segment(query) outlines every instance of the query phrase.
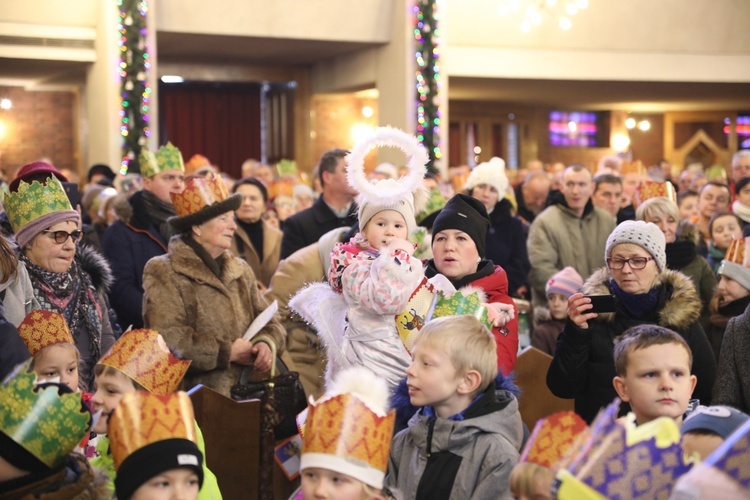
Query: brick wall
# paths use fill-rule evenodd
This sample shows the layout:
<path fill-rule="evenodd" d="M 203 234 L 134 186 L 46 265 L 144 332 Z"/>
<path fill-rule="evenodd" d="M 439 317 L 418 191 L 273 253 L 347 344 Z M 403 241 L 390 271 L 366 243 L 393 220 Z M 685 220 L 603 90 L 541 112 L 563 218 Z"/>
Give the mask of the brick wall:
<path fill-rule="evenodd" d="M 58 169 L 77 169 L 75 158 L 74 110 L 75 96 L 73 92 L 29 92 L 20 87 L 0 87 L 0 98 L 12 99 L 12 108 L 8 110 L 0 110 L 0 120 L 5 133 L 0 138 L 0 168 L 6 176 L 11 178 L 19 167 L 27 163 L 44 157 L 50 159 Z"/>

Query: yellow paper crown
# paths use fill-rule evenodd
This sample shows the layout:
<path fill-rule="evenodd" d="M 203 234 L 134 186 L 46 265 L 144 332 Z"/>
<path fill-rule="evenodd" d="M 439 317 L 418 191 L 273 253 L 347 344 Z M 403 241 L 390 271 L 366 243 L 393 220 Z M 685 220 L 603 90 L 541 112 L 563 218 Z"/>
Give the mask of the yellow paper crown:
<path fill-rule="evenodd" d="M 28 314 L 19 326 L 18 329 L 19 334 L 32 356 L 34 356 L 43 349 L 51 345 L 59 343 L 67 343 L 75 345 L 75 343 L 64 316 L 58 313 L 44 310 L 35 310 Z"/>
<path fill-rule="evenodd" d="M 159 173 L 176 170 L 185 172 L 185 168 L 181 152 L 168 141 L 167 146 L 162 146 L 155 152 L 149 151 L 145 148 L 142 149 L 139 159 L 140 168 L 142 177 L 150 178 Z"/>
<path fill-rule="evenodd" d="M 166 395 L 174 392 L 179 386 L 191 362 L 187 360 L 180 360 L 173 356 L 160 334 L 154 330 L 146 329 L 139 329 L 124 333 L 110 349 L 99 361 L 100 364 L 114 368 L 123 373 L 152 393 L 160 395 Z"/>
<path fill-rule="evenodd" d="M 60 181 L 56 177 L 52 176 L 43 183 L 34 181 L 29 184 L 24 181 L 20 181 L 16 192 L 7 192 L 2 203 L 14 232 L 18 233 L 23 227 L 45 215 L 66 210 L 72 210 L 70 202 Z"/>
<path fill-rule="evenodd" d="M 636 207 L 650 198 L 661 197 L 667 198 L 676 203 L 677 199 L 677 194 L 673 185 L 669 181 L 661 182 L 643 180 L 636 189 L 634 203 Z"/>
<path fill-rule="evenodd" d="M 560 461 L 567 453 L 580 436 L 588 427 L 584 420 L 571 410 L 554 414 L 538 421 L 523 451 L 519 461 L 532 462 L 551 469 L 556 469 Z"/>
<path fill-rule="evenodd" d="M 207 166 L 211 166 L 210 160 L 204 156 L 200 154 L 194 154 L 185 164 L 185 173 L 188 174 L 196 172 L 199 168 Z"/>
<path fill-rule="evenodd" d="M 145 446 L 168 439 L 185 439 L 196 443 L 196 438 L 193 407 L 188 395 L 182 391 L 168 395 L 151 394 L 140 391 L 126 393 L 116 409 L 109 418 L 108 433 L 113 460 L 117 470 L 128 456 Z"/>
<path fill-rule="evenodd" d="M 377 415 L 358 397 L 352 394 L 341 394 L 328 399 L 324 398 L 310 405 L 304 429 L 304 454 L 315 453 L 335 456 L 356 464 L 363 465 L 382 472 L 386 472 L 395 419 L 395 410 L 384 416 Z"/>
<path fill-rule="evenodd" d="M 215 203 L 223 201 L 227 199 L 229 195 L 226 185 L 222 179 L 215 179 L 193 178 L 188 183 L 185 189 L 180 194 L 170 193 L 177 215 L 181 217 L 193 214 Z"/>
<path fill-rule="evenodd" d="M 269 199 L 274 199 L 279 196 L 285 196 L 294 197 L 294 186 L 291 180 L 284 179 L 273 182 L 268 188 L 268 195 Z"/>
<path fill-rule="evenodd" d="M 85 436 L 91 422 L 91 414 L 82 402 L 82 392 L 70 392 L 69 387 L 58 384 L 49 384 L 37 387 L 35 383 L 35 374 L 28 372 L 30 361 L 18 366 L 0 387 L 0 432 L 15 442 L 49 468 L 56 468 L 64 462 L 67 456 Z"/>

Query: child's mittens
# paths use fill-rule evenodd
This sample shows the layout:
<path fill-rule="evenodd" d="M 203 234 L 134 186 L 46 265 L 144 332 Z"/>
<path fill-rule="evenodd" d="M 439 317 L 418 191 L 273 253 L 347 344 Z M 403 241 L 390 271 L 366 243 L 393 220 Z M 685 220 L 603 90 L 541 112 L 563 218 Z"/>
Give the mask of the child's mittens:
<path fill-rule="evenodd" d="M 411 256 L 416 248 L 415 244 L 403 239 L 399 238 L 394 238 L 388 245 L 388 250 L 390 254 L 391 254 L 398 250 L 402 250 Z"/>
<path fill-rule="evenodd" d="M 488 309 L 488 315 L 494 326 L 499 327 L 503 326 L 515 318 L 514 306 L 511 304 L 492 302 L 494 303 L 486 303 L 482 304 Z"/>

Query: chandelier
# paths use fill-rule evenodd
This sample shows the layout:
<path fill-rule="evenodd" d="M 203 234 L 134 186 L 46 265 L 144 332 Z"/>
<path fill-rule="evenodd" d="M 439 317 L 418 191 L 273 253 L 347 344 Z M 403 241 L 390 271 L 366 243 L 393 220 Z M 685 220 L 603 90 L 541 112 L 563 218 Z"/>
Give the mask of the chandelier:
<path fill-rule="evenodd" d="M 500 15 L 503 16 L 520 11 L 524 8 L 524 15 L 523 19 L 520 23 L 520 30 L 525 33 L 529 32 L 533 28 L 540 25 L 546 17 L 553 19 L 561 30 L 569 30 L 572 26 L 572 19 L 578 12 L 587 8 L 589 4 L 589 0 L 500 0 L 497 10 Z"/>

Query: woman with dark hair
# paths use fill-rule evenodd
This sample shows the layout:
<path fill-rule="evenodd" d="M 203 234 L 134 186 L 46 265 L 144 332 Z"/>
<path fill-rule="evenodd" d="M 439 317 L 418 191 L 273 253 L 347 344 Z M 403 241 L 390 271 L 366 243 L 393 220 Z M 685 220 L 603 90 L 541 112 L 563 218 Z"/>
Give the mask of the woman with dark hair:
<path fill-rule="evenodd" d="M 239 181 L 234 185 L 233 192 L 242 195 L 242 200 L 240 206 L 235 212 L 235 219 L 237 226 L 232 243 L 231 250 L 233 254 L 245 260 L 250 266 L 263 289 L 268 287 L 271 279 L 278 266 L 281 247 L 282 232 L 265 222 L 262 217 L 267 209 L 268 197 L 267 190 L 263 183 L 252 177 L 247 177 Z"/>

